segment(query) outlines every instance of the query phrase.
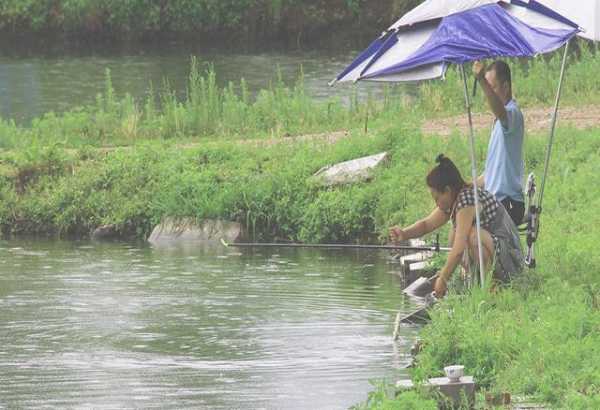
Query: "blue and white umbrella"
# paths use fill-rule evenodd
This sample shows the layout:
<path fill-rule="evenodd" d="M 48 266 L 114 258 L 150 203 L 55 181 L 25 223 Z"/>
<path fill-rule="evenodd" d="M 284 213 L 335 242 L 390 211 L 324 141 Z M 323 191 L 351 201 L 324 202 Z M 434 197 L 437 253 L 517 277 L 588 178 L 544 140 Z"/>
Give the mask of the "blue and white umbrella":
<path fill-rule="evenodd" d="M 340 82 L 373 81 L 403 82 L 410 81 L 419 81 L 443 77 L 449 64 L 460 64 L 481 59 L 503 57 L 529 57 L 553 51 L 562 46 L 579 31 L 578 25 L 537 1 L 505 0 L 501 1 L 485 0 L 428 0 L 405 15 L 385 31 L 342 72 L 331 84 Z"/>
<path fill-rule="evenodd" d="M 556 50 L 565 45 L 564 55 L 551 130 L 551 142 L 553 137 L 560 94 L 563 78 L 569 40 L 581 31 L 578 25 L 549 7 L 535 0 L 427 0 L 401 18 L 385 31 L 342 72 L 330 84 L 363 81 L 411 82 L 442 78 L 450 64 L 457 64 L 462 75 L 469 123 L 471 164 L 476 206 L 478 210 L 478 199 L 475 184 L 477 177 L 471 107 L 464 67 L 465 63 L 483 59 L 505 57 L 531 57 Z M 483 286 L 484 280 L 479 213 L 475 212 L 479 253 L 480 280 Z"/>
<path fill-rule="evenodd" d="M 594 41 L 600 41 L 600 0 L 537 0 L 542 4 L 551 8 L 562 15 L 576 22 L 581 26 L 582 30 L 578 35 L 583 38 Z"/>

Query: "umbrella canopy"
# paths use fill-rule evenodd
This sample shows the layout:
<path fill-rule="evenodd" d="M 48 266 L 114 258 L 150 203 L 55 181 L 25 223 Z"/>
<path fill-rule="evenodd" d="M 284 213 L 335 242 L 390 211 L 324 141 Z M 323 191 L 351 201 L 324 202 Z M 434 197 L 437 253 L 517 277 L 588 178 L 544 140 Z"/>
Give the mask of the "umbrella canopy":
<path fill-rule="evenodd" d="M 578 25 L 537 1 L 506 0 L 502 1 L 480 0 L 463 0 L 453 1 L 429 0 L 405 15 L 390 27 L 350 64 L 333 82 L 340 82 L 366 80 L 371 81 L 418 81 L 442 77 L 448 65 L 452 63 L 458 64 L 487 58 L 508 57 L 530 57 L 555 50 L 564 44 L 578 32 Z"/>
<path fill-rule="evenodd" d="M 600 0 L 537 0 L 542 4 L 549 7 L 568 18 L 576 22 L 582 27 L 583 31 L 578 35 L 584 38 L 595 41 L 600 41 Z"/>

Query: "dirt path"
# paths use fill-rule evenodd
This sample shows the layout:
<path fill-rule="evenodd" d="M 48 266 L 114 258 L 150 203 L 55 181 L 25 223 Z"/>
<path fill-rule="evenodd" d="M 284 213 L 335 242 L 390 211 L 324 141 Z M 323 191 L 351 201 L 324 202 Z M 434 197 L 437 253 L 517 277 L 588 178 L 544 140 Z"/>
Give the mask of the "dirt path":
<path fill-rule="evenodd" d="M 236 142 L 240 143 L 261 146 L 269 146 L 277 144 L 285 143 L 287 144 L 297 142 L 301 142 L 320 141 L 332 144 L 348 136 L 350 134 L 345 129 L 340 131 L 336 131 L 321 133 L 300 135 L 296 136 L 285 135 L 278 138 L 260 139 L 262 138 L 240 140 Z"/>
<path fill-rule="evenodd" d="M 583 129 L 600 126 L 600 106 L 596 105 L 588 105 L 576 107 L 560 107 L 557 126 L 564 126 L 569 125 L 579 129 Z M 448 136 L 455 130 L 467 130 L 468 124 L 466 115 L 457 115 L 459 116 L 424 121 L 422 128 L 422 132 L 426 135 L 437 135 Z M 552 108 L 548 107 L 523 109 L 525 120 L 526 133 L 540 133 L 549 132 L 551 123 Z M 473 115 L 473 121 L 475 130 L 489 130 L 493 122 L 493 116 L 488 113 L 478 113 Z"/>

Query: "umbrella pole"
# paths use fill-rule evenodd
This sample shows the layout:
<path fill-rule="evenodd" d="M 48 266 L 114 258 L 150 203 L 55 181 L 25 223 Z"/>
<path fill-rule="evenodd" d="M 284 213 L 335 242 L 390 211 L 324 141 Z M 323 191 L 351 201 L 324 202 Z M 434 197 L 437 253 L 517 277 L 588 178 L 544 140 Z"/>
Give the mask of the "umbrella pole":
<path fill-rule="evenodd" d="M 479 201 L 477 189 L 477 177 L 478 179 L 475 152 L 475 141 L 472 118 L 471 107 L 471 102 L 469 96 L 466 75 L 464 68 L 464 64 L 460 64 L 460 70 L 463 81 L 466 107 L 468 119 L 469 127 L 470 150 L 472 179 L 475 202 L 476 228 L 478 248 L 479 268 L 480 281 L 481 287 L 484 287 L 484 274 L 483 255 L 481 239 L 481 229 L 480 216 L 478 211 L 479 207 Z"/>
<path fill-rule="evenodd" d="M 537 206 L 537 212 L 541 214 L 546 179 L 548 174 L 549 166 L 555 133 L 558 111 L 562 89 L 565 71 L 567 57 L 570 40 L 565 45 L 564 52 L 559 81 L 551 124 L 550 135 L 548 145 L 546 150 L 546 154 L 543 177 L 541 183 L 540 193 Z"/>

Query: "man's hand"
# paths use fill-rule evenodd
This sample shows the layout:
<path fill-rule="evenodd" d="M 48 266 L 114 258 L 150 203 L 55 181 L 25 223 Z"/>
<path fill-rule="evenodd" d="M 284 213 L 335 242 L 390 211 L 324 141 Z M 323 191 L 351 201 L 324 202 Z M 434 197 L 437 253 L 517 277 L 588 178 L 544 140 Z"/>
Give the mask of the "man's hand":
<path fill-rule="evenodd" d="M 442 276 L 440 274 L 436 280 L 434 287 L 435 295 L 437 298 L 441 298 L 446 294 L 447 288 L 447 282 L 445 278 Z"/>
<path fill-rule="evenodd" d="M 481 61 L 475 61 L 472 68 L 472 71 L 476 79 L 480 80 L 484 78 L 485 77 L 485 73 L 486 67 Z"/>
<path fill-rule="evenodd" d="M 395 227 L 390 228 L 389 233 L 390 238 L 392 242 L 396 244 L 402 241 L 407 239 L 407 236 L 405 232 L 400 228 L 397 226 L 393 226 Z"/>

